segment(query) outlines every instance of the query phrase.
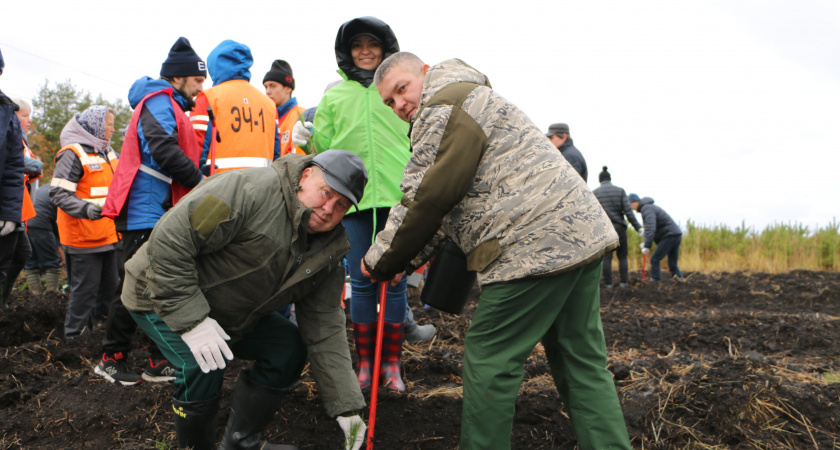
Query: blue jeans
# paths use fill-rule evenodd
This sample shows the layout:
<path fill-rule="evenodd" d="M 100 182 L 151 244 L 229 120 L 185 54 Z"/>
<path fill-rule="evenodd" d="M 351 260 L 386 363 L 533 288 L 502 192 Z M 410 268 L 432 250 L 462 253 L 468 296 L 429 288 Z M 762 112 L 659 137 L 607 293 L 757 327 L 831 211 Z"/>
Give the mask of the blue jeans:
<path fill-rule="evenodd" d="M 350 241 L 351 248 L 346 257 L 351 280 L 351 297 L 350 304 L 351 320 L 355 323 L 373 323 L 377 321 L 377 307 L 379 300 L 379 283 L 374 283 L 368 278 L 362 275 L 360 265 L 362 259 L 371 245 L 374 233 L 380 231 L 384 228 L 390 208 L 381 208 L 373 210 L 364 210 L 357 213 L 349 214 L 342 220 Z M 405 322 L 407 301 L 406 276 L 395 286 L 388 285 L 386 297 L 385 321 L 390 323 L 401 324 Z M 374 212 L 375 210 L 376 226 L 374 232 Z"/>
<path fill-rule="evenodd" d="M 676 276 L 682 278 L 683 276 L 678 266 L 679 251 L 682 235 L 665 238 L 658 242 L 656 248 L 651 257 L 651 277 L 656 280 L 661 280 L 661 270 L 660 268 L 661 262 L 667 255 L 669 270 L 672 276 Z"/>

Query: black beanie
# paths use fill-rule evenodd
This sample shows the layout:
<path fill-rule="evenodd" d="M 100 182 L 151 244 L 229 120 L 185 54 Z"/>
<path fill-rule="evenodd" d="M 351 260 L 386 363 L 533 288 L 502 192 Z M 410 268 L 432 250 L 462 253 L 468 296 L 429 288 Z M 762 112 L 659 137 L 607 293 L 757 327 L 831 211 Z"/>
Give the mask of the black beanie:
<path fill-rule="evenodd" d="M 274 60 L 270 69 L 266 74 L 263 80 L 263 84 L 267 81 L 274 81 L 291 88 L 293 91 L 295 88 L 295 81 L 293 77 L 293 72 L 291 67 L 285 60 Z"/>
<path fill-rule="evenodd" d="M 1 75 L 5 66 L 5 63 L 2 55 L 2 51 L 0 51 L 0 73 Z"/>
<path fill-rule="evenodd" d="M 169 78 L 176 77 L 201 76 L 207 77 L 206 64 L 193 49 L 188 39 L 180 36 L 170 50 L 167 58 L 161 66 L 160 76 Z"/>
<path fill-rule="evenodd" d="M 611 181 L 611 176 L 608 170 L 607 166 L 603 166 L 603 170 L 599 175 L 599 182 L 610 181 Z"/>

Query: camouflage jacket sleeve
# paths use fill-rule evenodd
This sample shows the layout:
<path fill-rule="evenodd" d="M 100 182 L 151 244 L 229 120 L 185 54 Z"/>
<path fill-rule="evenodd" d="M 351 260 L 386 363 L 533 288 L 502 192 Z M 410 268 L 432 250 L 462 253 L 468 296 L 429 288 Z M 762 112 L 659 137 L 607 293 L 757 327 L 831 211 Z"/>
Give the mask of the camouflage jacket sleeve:
<path fill-rule="evenodd" d="M 386 280 L 428 258 L 430 251 L 444 234 L 440 230 L 444 217 L 463 199 L 473 182 L 479 162 L 487 148 L 487 136 L 472 117 L 460 108 L 463 98 L 477 86 L 470 83 L 459 83 L 448 89 L 441 90 L 419 113 L 412 128 L 411 136 L 413 156 L 405 170 L 401 188 L 404 194 L 400 204 L 392 208 L 385 229 L 377 235 L 375 241 L 364 258 L 364 262 L 374 279 Z"/>

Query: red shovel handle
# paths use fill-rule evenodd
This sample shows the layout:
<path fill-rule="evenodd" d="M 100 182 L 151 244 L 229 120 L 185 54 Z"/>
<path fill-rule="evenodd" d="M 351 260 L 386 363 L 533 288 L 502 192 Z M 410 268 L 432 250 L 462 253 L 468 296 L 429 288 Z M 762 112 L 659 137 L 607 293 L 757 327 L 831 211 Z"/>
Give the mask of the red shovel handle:
<path fill-rule="evenodd" d="M 382 344 L 383 336 L 386 298 L 387 288 L 387 282 L 380 282 L 379 316 L 378 316 L 376 341 L 373 371 L 371 386 L 370 415 L 369 417 L 367 441 L 367 450 L 373 450 L 373 440 L 375 425 L 376 412 L 378 393 L 380 372 Z"/>
<path fill-rule="evenodd" d="M 642 281 L 646 280 L 645 279 L 646 261 L 646 256 L 647 255 L 643 254 L 643 258 L 642 275 Z"/>

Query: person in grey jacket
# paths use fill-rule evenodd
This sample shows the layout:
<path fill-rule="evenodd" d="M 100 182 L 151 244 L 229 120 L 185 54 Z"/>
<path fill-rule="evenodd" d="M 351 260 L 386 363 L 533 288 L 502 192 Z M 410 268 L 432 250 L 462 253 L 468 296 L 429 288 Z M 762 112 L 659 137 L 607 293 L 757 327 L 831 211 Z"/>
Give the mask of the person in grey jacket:
<path fill-rule="evenodd" d="M 283 448 L 263 442 L 262 432 L 279 408 L 281 400 L 299 378 L 308 357 L 327 414 L 337 419 L 346 436 L 361 445 L 366 428 L 357 411 L 366 406 L 351 363 L 346 333 L 346 317 L 339 300 L 345 278 L 342 261 L 350 246 L 340 219 L 361 200 L 368 176 L 360 157 L 345 150 L 329 150 L 315 156 L 291 154 L 274 161 L 270 167 L 227 171 L 204 180 L 161 218 L 146 242 L 126 264 L 122 301 L 140 327 L 153 339 L 176 369 L 173 400 L 178 448 L 213 449 L 220 390 L 224 379 L 225 359 L 241 358 L 255 362 L 239 376 L 233 395 L 231 411 L 220 449 Z M 277 311 L 290 303 L 296 304 L 297 327 Z"/>
<path fill-rule="evenodd" d="M 582 154 L 575 146 L 569 132 L 569 126 L 564 123 L 556 123 L 549 126 L 546 136 L 585 181 L 583 182 L 588 182 L 588 171 L 585 159 Z"/>
<path fill-rule="evenodd" d="M 629 194 L 629 200 L 633 209 L 642 214 L 644 226 L 644 241 L 640 245 L 643 254 L 647 254 L 655 242 L 657 247 L 650 259 L 651 267 L 651 277 L 654 282 L 661 280 L 661 272 L 660 263 L 667 255 L 669 271 L 678 281 L 684 281 L 684 277 L 678 266 L 679 250 L 682 237 L 682 231 L 673 219 L 649 197 L 640 198 L 636 193 Z"/>
<path fill-rule="evenodd" d="M 628 247 L 626 218 L 638 233 L 642 228 L 634 214 L 626 193 L 624 189 L 611 183 L 611 176 L 606 165 L 599 175 L 600 185 L 593 192 L 610 219 L 619 238 L 619 246 L 617 250 L 620 276 L 620 287 L 627 287 L 629 281 L 628 264 Z M 606 288 L 612 288 L 612 258 L 614 251 L 608 251 L 604 257 L 602 273 Z"/>
<path fill-rule="evenodd" d="M 447 237 L 467 255 L 467 269 L 476 271 L 482 293 L 465 339 L 463 378 L 463 398 L 460 449 L 509 449 L 515 402 L 522 380 L 524 363 L 539 341 L 543 343 L 558 392 L 566 405 L 581 448 L 630 448 L 629 437 L 610 371 L 606 370 L 607 354 L 600 317 L 600 276 L 603 253 L 616 247 L 619 240 L 605 212 L 583 180 L 523 111 L 493 90 L 486 76 L 461 60 L 451 59 L 430 67 L 413 54 L 402 51 L 383 61 L 373 78 L 382 99 L 403 120 L 410 123 L 412 154 L 402 179 L 403 199 L 391 209 L 384 229 L 380 231 L 362 261 L 362 272 L 373 279 L 396 281 L 426 261 L 443 240 Z"/>

